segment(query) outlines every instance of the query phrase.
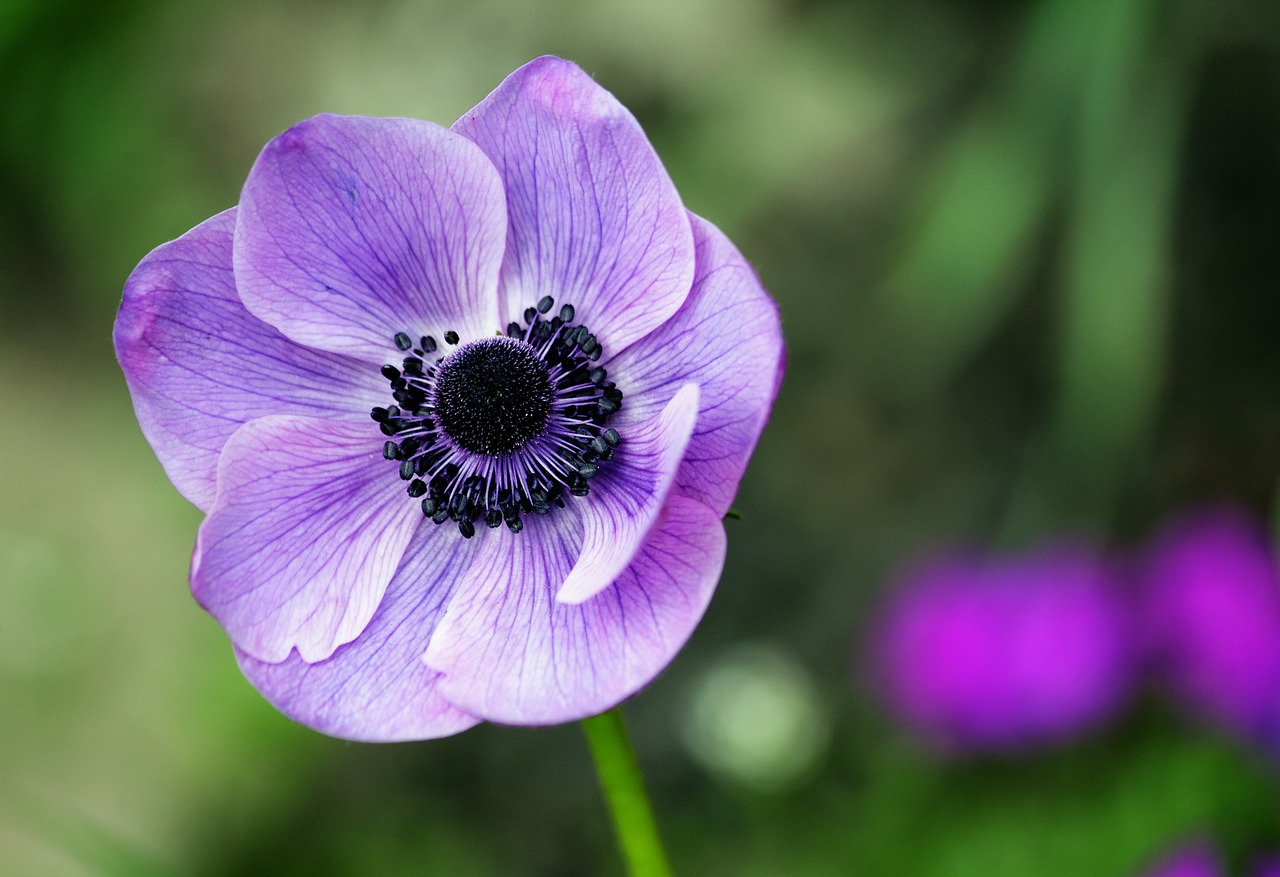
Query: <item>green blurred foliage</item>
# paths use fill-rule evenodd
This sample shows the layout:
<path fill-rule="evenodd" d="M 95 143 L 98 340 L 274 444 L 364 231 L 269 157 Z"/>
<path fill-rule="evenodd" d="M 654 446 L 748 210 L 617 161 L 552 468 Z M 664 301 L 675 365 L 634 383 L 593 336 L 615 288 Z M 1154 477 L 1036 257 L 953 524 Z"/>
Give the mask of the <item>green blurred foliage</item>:
<path fill-rule="evenodd" d="M 1022 546 L 1066 528 L 1130 547 L 1181 504 L 1225 497 L 1268 510 L 1280 465 L 1280 7 L 1266 0 L 905 0 L 901 3 L 780 0 L 269 2 L 2 0 L 0 7 L 0 728 L 0 870 L 23 875 L 302 874 L 592 875 L 621 873 L 578 730 L 482 727 L 457 738 L 412 746 L 361 746 L 323 738 L 276 715 L 239 676 L 224 636 L 186 595 L 186 566 L 199 515 L 173 492 L 138 431 L 110 349 L 110 326 L 126 274 L 149 249 L 232 203 L 259 147 L 288 124 L 319 111 L 418 116 L 447 124 L 530 56 L 550 52 L 576 59 L 640 116 L 691 208 L 725 228 L 782 305 L 790 362 L 786 385 L 730 523 L 730 561 L 708 617 L 679 661 L 628 709 L 678 870 L 697 875 L 1125 875 L 1183 836 L 1210 833 L 1242 862 L 1253 849 L 1280 844 L 1274 766 L 1147 700 L 1116 729 L 1045 754 L 953 763 L 919 748 L 880 715 L 858 672 L 861 639 L 888 569 L 942 540 Z M 805 669 L 830 722 L 828 744 L 793 782 L 761 788 L 701 766 L 679 742 L 693 692 L 732 644 L 761 640 Z"/>

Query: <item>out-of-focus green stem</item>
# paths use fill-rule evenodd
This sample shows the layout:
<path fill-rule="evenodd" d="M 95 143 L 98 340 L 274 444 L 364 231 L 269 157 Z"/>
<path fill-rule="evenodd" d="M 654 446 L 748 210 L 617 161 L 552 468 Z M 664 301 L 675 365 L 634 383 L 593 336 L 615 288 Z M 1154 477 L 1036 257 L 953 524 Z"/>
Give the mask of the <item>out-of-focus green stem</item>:
<path fill-rule="evenodd" d="M 586 719 L 582 723 L 605 797 L 612 815 L 618 837 L 631 877 L 670 877 L 671 873 L 636 758 L 619 707 L 600 715 Z"/>
<path fill-rule="evenodd" d="M 1155 426 L 1168 341 L 1168 314 L 1171 286 L 1168 274 L 1186 108 L 1185 62 L 1176 62 L 1156 39 L 1164 3 L 1159 0 L 1114 0 L 1088 12 L 1095 17 L 1096 39 L 1080 43 L 1079 104 L 1072 115 L 1070 199 L 1065 203 L 1057 401 L 1041 445 L 1028 463 L 1007 514 L 999 542 L 1018 547 L 1050 528 L 1109 525 L 1117 512 L 1120 493 L 1132 468 L 1143 460 Z"/>

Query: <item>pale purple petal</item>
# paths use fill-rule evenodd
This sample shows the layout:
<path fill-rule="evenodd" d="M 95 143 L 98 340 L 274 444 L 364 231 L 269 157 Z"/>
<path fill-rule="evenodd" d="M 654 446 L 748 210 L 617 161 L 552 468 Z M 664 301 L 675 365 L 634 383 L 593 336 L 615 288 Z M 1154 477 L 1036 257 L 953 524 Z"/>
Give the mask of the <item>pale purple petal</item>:
<path fill-rule="evenodd" d="M 369 742 L 430 739 L 457 733 L 480 721 L 455 707 L 437 692 L 438 674 L 420 659 L 458 581 L 476 553 L 477 542 L 461 539 L 455 529 L 422 522 L 370 623 L 355 641 L 339 647 L 328 660 L 309 664 L 294 654 L 280 664 L 263 663 L 237 649 L 237 657 L 244 673 L 269 701 L 289 717 L 330 735 Z"/>
<path fill-rule="evenodd" d="M 192 589 L 198 601 L 220 622 L 238 647 L 261 661 L 282 662 L 296 646 L 302 659 L 312 662 L 328 658 L 338 646 L 356 639 L 373 615 L 422 515 L 404 493 L 395 471 L 381 455 L 381 438 L 371 424 L 359 425 L 292 416 L 272 416 L 245 423 L 227 442 L 219 462 L 217 495 L 209 515 L 200 527 L 191 572 Z"/>
<path fill-rule="evenodd" d="M 616 353 L 654 329 L 674 313 L 686 297 L 693 277 L 694 250 L 689 222 L 671 180 L 634 117 L 575 64 L 556 58 L 543 56 L 516 70 L 488 97 L 456 122 L 453 129 L 476 142 L 498 167 L 505 185 L 509 220 L 506 257 L 502 267 L 503 321 L 513 319 L 544 295 L 575 306 L 578 322 L 588 325 L 609 353 Z"/>
<path fill-rule="evenodd" d="M 591 483 L 592 491 L 587 501 L 579 506 L 584 528 L 581 554 L 555 596 L 558 600 L 570 603 L 582 603 L 609 585 L 630 562 L 656 520 L 668 494 L 693 430 L 699 403 L 698 385 L 686 384 L 654 419 L 628 429 L 624 442 L 617 450 L 614 458 Z"/>
<path fill-rule="evenodd" d="M 614 420 L 624 436 L 632 424 L 654 417 L 683 384 L 695 381 L 701 388 L 701 403 L 696 427 L 676 479 L 677 490 L 703 502 L 723 514 L 728 510 L 778 391 L 784 367 L 784 349 L 777 307 L 761 286 L 754 271 L 728 239 L 713 225 L 690 213 L 697 251 L 697 273 L 689 298 L 669 321 L 616 357 L 603 363 L 626 395 L 623 407 Z"/>
<path fill-rule="evenodd" d="M 237 288 L 248 309 L 299 342 L 381 364 L 396 354 L 391 340 L 398 330 L 415 337 L 455 330 L 467 338 L 491 334 L 498 325 L 496 290 L 506 228 L 502 183 L 491 163 L 471 142 L 438 125 L 416 120 L 321 115 L 297 124 L 267 144 L 251 171 L 241 197 L 234 252 Z"/>
<path fill-rule="evenodd" d="M 579 719 L 609 709 L 645 685 L 667 665 L 686 640 L 706 609 L 723 564 L 726 541 L 719 515 L 696 501 L 672 495 L 642 548 L 614 585 L 579 606 L 555 601 L 556 585 L 569 573 L 578 547 L 563 539 L 551 521 L 533 517 L 520 537 L 493 531 L 476 535 L 486 543 L 455 595 L 426 652 L 426 664 L 446 674 L 439 683 L 442 694 L 465 711 L 493 721 L 518 724 L 549 724 Z"/>
<path fill-rule="evenodd" d="M 271 414 L 303 414 L 344 419 L 367 419 L 369 408 L 384 401 L 387 394 L 376 369 L 346 357 L 302 347 L 250 314 L 237 296 L 232 273 L 232 236 L 236 213 L 234 207 L 205 221 L 178 239 L 162 245 L 146 256 L 128 279 L 113 334 L 117 355 L 128 383 L 141 429 L 179 492 L 205 512 L 214 500 L 217 458 L 229 436 L 246 421 Z"/>

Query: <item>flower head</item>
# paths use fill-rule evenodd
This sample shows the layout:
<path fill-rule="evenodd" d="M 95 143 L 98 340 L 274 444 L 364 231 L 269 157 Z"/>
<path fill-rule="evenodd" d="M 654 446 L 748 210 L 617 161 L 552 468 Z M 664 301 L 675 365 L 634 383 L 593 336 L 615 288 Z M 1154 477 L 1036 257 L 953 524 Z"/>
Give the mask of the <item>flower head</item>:
<path fill-rule="evenodd" d="M 1117 594 L 1109 570 L 1094 555 L 1079 549 L 1058 548 L 1011 559 L 993 560 L 967 555 L 936 556 L 904 573 L 881 620 L 876 639 L 876 672 L 895 713 L 925 736 L 943 747 L 989 749 L 1015 747 L 1052 741 L 1094 725 L 1111 714 L 1126 692 L 1132 675 L 1126 639 L 1126 610 Z"/>
<path fill-rule="evenodd" d="M 1275 742 L 1280 716 L 1280 580 L 1268 541 L 1260 523 L 1234 508 L 1216 508 L 1189 513 L 1169 523 L 1150 548 L 1143 565 L 1144 636 L 1155 668 L 1183 701 L 1209 719 L 1257 741 Z"/>
<path fill-rule="evenodd" d="M 645 685 L 672 659 L 704 612 L 723 563 L 722 521 L 769 411 L 782 373 L 782 345 L 776 308 L 743 258 L 716 228 L 688 212 L 634 118 L 575 65 L 549 56 L 524 65 L 450 128 L 410 119 L 320 116 L 297 124 L 267 144 L 251 170 L 238 204 L 147 255 L 127 282 L 114 340 L 143 431 L 175 486 L 205 513 L 191 565 L 192 592 L 229 634 L 245 675 L 286 714 L 329 734 L 367 740 L 416 739 L 453 733 L 482 720 L 528 724 L 561 722 L 604 711 Z"/>

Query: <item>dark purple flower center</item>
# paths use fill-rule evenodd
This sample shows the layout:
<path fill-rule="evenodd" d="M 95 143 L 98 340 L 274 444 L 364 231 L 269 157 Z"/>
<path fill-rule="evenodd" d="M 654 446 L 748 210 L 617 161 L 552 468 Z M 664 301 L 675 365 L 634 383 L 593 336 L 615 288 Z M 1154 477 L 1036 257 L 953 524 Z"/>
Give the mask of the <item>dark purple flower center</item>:
<path fill-rule="evenodd" d="M 545 363 L 528 343 L 508 337 L 494 337 L 470 343 L 439 362 L 433 394 L 437 420 L 444 433 L 460 447 L 474 453 L 493 456 L 515 452 L 541 433 L 548 421 L 554 394 Z"/>
<path fill-rule="evenodd" d="M 465 538 L 474 535 L 477 519 L 494 528 L 504 523 L 515 533 L 523 529 L 522 514 L 548 514 L 553 507 L 564 507 L 566 496 L 587 497 L 590 481 L 622 441 L 617 431 L 605 424 L 621 407 L 622 395 L 602 367 L 594 366 L 603 350 L 586 326 L 574 323 L 575 307 L 565 304 L 551 320 L 541 319 L 555 304 L 549 295 L 524 312 L 524 323 L 510 322 L 505 334 L 464 343 L 448 355 L 434 356 L 438 348 L 433 336 L 422 336 L 416 345 L 408 332 L 396 333 L 394 344 L 405 356 L 399 369 L 389 364 L 382 368 L 396 404 L 370 412 L 386 437 L 383 457 L 397 462 L 409 496 L 420 500 L 423 513 L 437 523 L 454 521 Z M 443 336 L 447 345 L 460 345 L 460 336 L 450 329 Z"/>

